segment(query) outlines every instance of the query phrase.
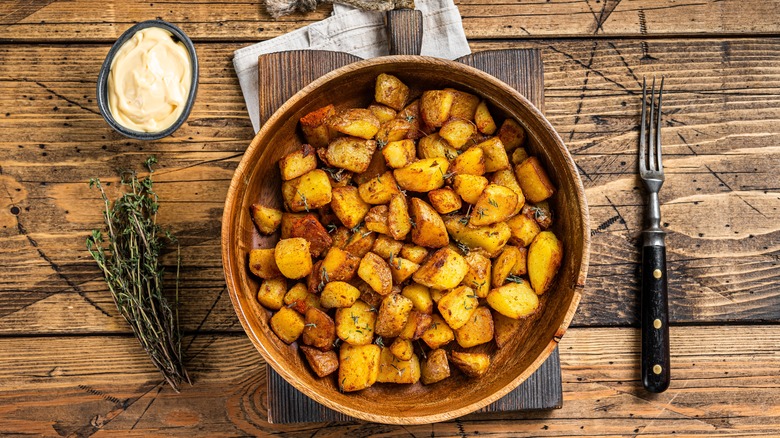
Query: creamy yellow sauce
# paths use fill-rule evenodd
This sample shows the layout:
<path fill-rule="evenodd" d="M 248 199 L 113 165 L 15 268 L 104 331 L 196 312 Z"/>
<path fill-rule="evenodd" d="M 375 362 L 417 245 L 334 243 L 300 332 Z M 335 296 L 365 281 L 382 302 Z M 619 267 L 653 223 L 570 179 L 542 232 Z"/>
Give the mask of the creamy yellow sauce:
<path fill-rule="evenodd" d="M 118 123 L 132 130 L 144 132 L 159 132 L 169 127 L 178 119 L 185 107 L 192 83 L 191 61 L 186 48 L 181 42 L 175 43 L 171 33 L 162 28 L 150 27 L 139 31 L 120 47 L 113 59 L 108 80 L 108 97 L 111 114 Z"/>

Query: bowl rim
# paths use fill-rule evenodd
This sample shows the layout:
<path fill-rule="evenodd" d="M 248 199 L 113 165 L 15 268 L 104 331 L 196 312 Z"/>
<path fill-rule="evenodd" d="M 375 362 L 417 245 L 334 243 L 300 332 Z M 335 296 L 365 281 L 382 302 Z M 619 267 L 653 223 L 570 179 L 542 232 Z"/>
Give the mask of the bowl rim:
<path fill-rule="evenodd" d="M 154 19 L 137 23 L 129 28 L 118 38 L 109 51 L 100 69 L 96 86 L 96 98 L 100 112 L 104 119 L 114 130 L 127 137 L 139 140 L 156 140 L 169 136 L 179 128 L 190 115 L 197 93 L 199 74 L 199 67 L 197 55 L 193 42 L 179 27 L 160 19 Z M 190 57 L 192 80 L 184 109 L 177 120 L 171 125 L 163 130 L 155 132 L 143 132 L 130 129 L 117 122 L 111 113 L 108 101 L 108 79 L 111 69 L 111 65 L 116 54 L 121 47 L 139 31 L 150 27 L 157 27 L 167 30 L 177 39 L 183 43 Z"/>
<path fill-rule="evenodd" d="M 414 55 L 391 55 L 354 62 L 325 74 L 304 87 L 282 104 L 264 124 L 251 141 L 235 171 L 227 193 L 221 231 L 222 259 L 227 289 L 237 315 L 245 332 L 266 362 L 271 367 L 295 388 L 314 400 L 332 409 L 362 420 L 390 424 L 425 424 L 450 420 L 472 413 L 501 398 L 524 382 L 542 365 L 557 346 L 571 322 L 581 299 L 588 271 L 590 242 L 588 206 L 582 182 L 571 155 L 560 136 L 540 110 L 514 88 L 488 73 L 462 63 L 433 57 Z M 572 299 L 554 335 L 542 351 L 528 367 L 505 386 L 473 403 L 447 412 L 410 417 L 368 413 L 345 406 L 331 400 L 326 395 L 311 390 L 302 384 L 275 359 L 248 324 L 247 319 L 252 310 L 243 308 L 237 294 L 242 285 L 234 283 L 229 273 L 239 269 L 234 260 L 238 248 L 230 243 L 238 228 L 231 223 L 230 212 L 237 202 L 236 195 L 240 185 L 246 185 L 245 173 L 254 163 L 249 160 L 250 152 L 256 148 L 261 139 L 269 134 L 270 128 L 285 112 L 322 85 L 345 73 L 370 67 L 398 63 L 421 63 L 440 65 L 459 70 L 464 73 L 474 75 L 488 81 L 529 110 L 540 122 L 541 128 L 552 138 L 562 154 L 570 174 L 575 176 L 575 194 L 583 226 L 581 231 L 582 247 L 581 262 L 572 287 Z"/>

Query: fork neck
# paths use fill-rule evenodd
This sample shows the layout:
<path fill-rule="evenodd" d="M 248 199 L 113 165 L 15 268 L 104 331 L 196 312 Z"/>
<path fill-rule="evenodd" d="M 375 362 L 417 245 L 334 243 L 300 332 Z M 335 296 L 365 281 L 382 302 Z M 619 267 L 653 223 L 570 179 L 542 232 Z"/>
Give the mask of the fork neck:
<path fill-rule="evenodd" d="M 650 191 L 648 194 L 648 199 L 645 218 L 646 226 L 642 233 L 643 235 L 643 246 L 665 246 L 664 237 L 665 233 L 660 225 L 660 205 L 658 192 L 654 191 Z"/>

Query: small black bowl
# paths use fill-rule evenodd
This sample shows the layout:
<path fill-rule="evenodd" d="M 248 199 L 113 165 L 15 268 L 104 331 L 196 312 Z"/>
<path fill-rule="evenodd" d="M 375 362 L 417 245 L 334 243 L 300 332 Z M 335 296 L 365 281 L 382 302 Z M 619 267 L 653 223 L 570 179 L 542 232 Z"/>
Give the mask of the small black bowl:
<path fill-rule="evenodd" d="M 192 41 L 181 29 L 167 22 L 160 20 L 148 20 L 134 25 L 122 34 L 109 51 L 99 73 L 97 84 L 97 102 L 101 113 L 105 120 L 113 129 L 127 137 L 140 140 L 155 140 L 163 138 L 171 134 L 179 128 L 189 116 L 196 97 L 199 76 L 197 55 Z M 158 132 L 142 132 L 129 129 L 117 122 L 113 117 L 110 110 L 108 99 L 108 78 L 114 56 L 124 43 L 140 30 L 152 27 L 157 27 L 170 31 L 175 40 L 181 41 L 187 49 L 191 62 L 192 80 L 190 89 L 185 107 L 179 118 L 170 127 Z"/>

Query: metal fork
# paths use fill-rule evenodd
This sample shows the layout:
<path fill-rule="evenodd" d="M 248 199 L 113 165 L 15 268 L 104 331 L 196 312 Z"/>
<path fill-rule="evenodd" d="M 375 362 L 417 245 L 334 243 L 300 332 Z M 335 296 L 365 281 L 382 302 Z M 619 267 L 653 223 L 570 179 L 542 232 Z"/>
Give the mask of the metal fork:
<path fill-rule="evenodd" d="M 665 233 L 660 227 L 660 207 L 658 194 L 664 181 L 661 146 L 661 109 L 664 78 L 662 76 L 656 107 L 655 102 L 655 77 L 653 81 L 650 96 L 650 110 L 649 121 L 647 115 L 647 97 L 646 80 L 643 78 L 643 88 L 639 153 L 639 175 L 644 184 L 648 197 L 645 214 L 646 226 L 642 233 L 643 237 L 641 282 L 642 378 L 644 387 L 649 391 L 658 393 L 666 390 L 670 382 L 670 367 L 668 317 L 668 300 L 665 244 L 664 237 Z"/>

